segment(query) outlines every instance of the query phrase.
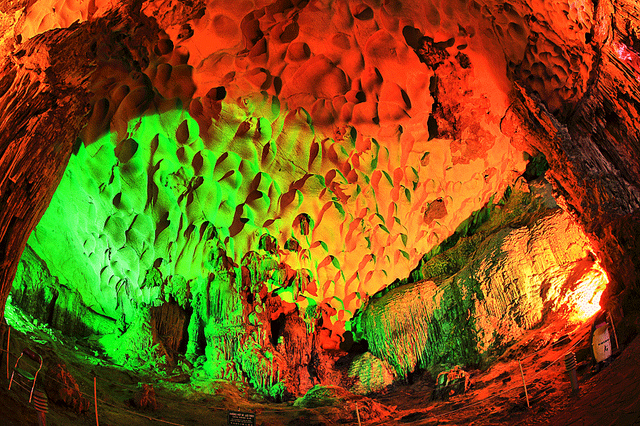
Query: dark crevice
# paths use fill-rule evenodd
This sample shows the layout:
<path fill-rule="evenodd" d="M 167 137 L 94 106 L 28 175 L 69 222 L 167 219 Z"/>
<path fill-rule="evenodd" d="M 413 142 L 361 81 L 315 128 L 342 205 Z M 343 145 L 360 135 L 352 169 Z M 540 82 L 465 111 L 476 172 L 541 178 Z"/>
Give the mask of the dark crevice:
<path fill-rule="evenodd" d="M 193 313 L 193 309 L 191 306 L 187 306 L 184 310 L 185 315 L 185 319 L 183 327 L 183 331 L 182 335 L 183 337 L 180 342 L 176 351 L 180 354 L 185 355 L 187 350 L 188 344 L 188 326 L 191 320 Z"/>
<path fill-rule="evenodd" d="M 438 132 L 438 127 L 437 122 L 433 115 L 431 113 L 427 121 L 427 124 L 429 136 L 429 140 L 433 139 L 438 137 L 439 133 Z"/>
<path fill-rule="evenodd" d="M 47 313 L 46 324 L 53 326 L 54 322 L 54 319 L 55 307 L 58 296 L 58 292 L 53 292 L 52 298 L 47 308 Z"/>
<path fill-rule="evenodd" d="M 274 347 L 276 347 L 279 339 L 284 333 L 286 318 L 282 312 L 276 319 L 271 321 L 271 342 Z"/>

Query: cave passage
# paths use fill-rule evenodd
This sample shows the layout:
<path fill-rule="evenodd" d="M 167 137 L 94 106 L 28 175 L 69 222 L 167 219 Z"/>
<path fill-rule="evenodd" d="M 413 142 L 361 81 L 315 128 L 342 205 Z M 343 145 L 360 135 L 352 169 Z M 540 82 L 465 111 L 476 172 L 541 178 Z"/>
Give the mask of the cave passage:
<path fill-rule="evenodd" d="M 0 158 L 0 197 L 17 199 L 15 215 L 0 211 L 1 265 L 17 266 L 5 314 L 9 325 L 34 337 L 48 357 L 53 343 L 89 349 L 94 366 L 109 362 L 128 371 L 170 379 L 181 392 L 189 386 L 248 402 L 252 391 L 271 403 L 314 408 L 334 397 L 352 412 L 353 394 L 382 397 L 419 386 L 424 398 L 441 374 L 461 368 L 479 378 L 476 395 L 496 394 L 521 359 L 530 373 L 547 370 L 559 350 L 575 348 L 583 370 L 590 352 L 584 335 L 605 302 L 618 322 L 636 299 L 635 269 L 623 270 L 624 259 L 635 265 L 639 167 L 636 162 L 640 58 L 637 26 L 615 24 L 639 15 L 635 4 L 582 1 L 545 7 L 524 2 L 471 1 L 448 4 L 428 1 L 336 1 L 135 2 L 122 8 L 117 0 L 82 2 L 39 0 L 9 13 L 0 4 L 0 29 L 12 22 L 11 34 L 0 39 L 0 50 L 11 51 L 0 77 L 1 126 L 15 139 Z M 394 411 L 363 396 L 363 418 L 370 420 Z M 542 396 L 552 392 L 550 378 L 531 383 Z M 3 254 L 27 240 L 19 262 Z M 634 332 L 633 316 L 621 327 L 627 343 Z M 420 421 L 427 413 L 407 412 L 405 421 Z M 67 120 L 55 103 L 74 106 Z M 44 118 L 60 119 L 48 127 L 36 127 Z M 50 149 L 31 155 L 29 143 Z M 38 208 L 27 211 L 33 189 Z"/>

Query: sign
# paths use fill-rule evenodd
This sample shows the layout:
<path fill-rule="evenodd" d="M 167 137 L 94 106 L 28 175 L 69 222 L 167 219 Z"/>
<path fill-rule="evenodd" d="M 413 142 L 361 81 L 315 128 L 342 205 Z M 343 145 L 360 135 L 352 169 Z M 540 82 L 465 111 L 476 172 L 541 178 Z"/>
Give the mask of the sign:
<path fill-rule="evenodd" d="M 601 362 L 606 360 L 611 356 L 611 352 L 610 335 L 608 329 L 608 324 L 605 322 L 597 325 L 593 333 L 592 344 L 594 355 L 597 362 Z"/>
<path fill-rule="evenodd" d="M 256 426 L 256 418 L 254 413 L 240 412 L 230 411 L 228 414 L 228 425 L 239 426 Z"/>

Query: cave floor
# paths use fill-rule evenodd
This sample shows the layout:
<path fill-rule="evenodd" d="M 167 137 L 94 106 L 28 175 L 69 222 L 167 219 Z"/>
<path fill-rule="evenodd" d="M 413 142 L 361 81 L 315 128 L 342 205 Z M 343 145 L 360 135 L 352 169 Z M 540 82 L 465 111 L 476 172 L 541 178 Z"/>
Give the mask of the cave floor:
<path fill-rule="evenodd" d="M 588 361 L 578 362 L 579 393 L 573 395 L 564 366 L 564 354 L 571 349 L 578 353 L 586 349 L 590 323 L 573 329 L 546 329 L 531 333 L 511 348 L 490 369 L 471 371 L 471 387 L 466 394 L 452 396 L 446 401 L 431 401 L 433 386 L 428 374 L 413 379 L 411 383 L 398 384 L 368 398 L 354 395 L 353 400 L 360 402 L 360 407 L 381 404 L 389 408 L 387 417 L 375 420 L 371 416 L 361 424 L 376 425 L 539 425 L 640 425 L 640 337 L 636 337 L 611 363 L 596 373 Z M 256 425 L 317 424 L 358 424 L 356 414 L 343 410 L 348 404 L 314 408 L 295 407 L 292 403 L 275 403 L 266 401 L 250 388 L 223 381 L 190 382 L 185 375 L 161 376 L 127 370 L 113 366 L 78 346 L 63 343 L 55 334 L 33 326 L 28 335 L 14 329 L 11 333 L 9 372 L 15 361 L 15 355 L 28 346 L 43 356 L 45 365 L 64 362 L 88 402 L 88 409 L 80 414 L 65 406 L 50 402 L 46 419 L 48 425 L 96 425 L 92 378 L 96 377 L 99 421 L 100 425 L 226 425 L 228 411 L 255 412 Z M 0 364 L 0 425 L 37 425 L 38 420 L 34 409 L 18 391 L 8 391 L 6 355 L 3 351 Z M 158 408 L 152 411 L 138 410 L 131 401 L 141 392 L 142 383 L 153 384 Z M 521 361 L 531 407 L 527 408 L 518 359 Z M 2 347 L 6 347 L 6 335 Z"/>

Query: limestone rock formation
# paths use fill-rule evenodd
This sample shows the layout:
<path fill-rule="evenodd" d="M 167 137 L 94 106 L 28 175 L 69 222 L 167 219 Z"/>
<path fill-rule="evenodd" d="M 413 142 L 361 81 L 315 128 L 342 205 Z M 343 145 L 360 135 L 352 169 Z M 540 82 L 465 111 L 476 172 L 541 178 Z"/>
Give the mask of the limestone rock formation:
<path fill-rule="evenodd" d="M 329 419 L 336 423 L 355 422 L 359 418 L 363 421 L 373 421 L 387 416 L 391 410 L 379 403 L 370 399 L 355 395 L 344 389 L 336 386 L 315 386 L 302 397 L 295 400 L 294 404 L 295 406 L 311 408 L 320 407 L 336 407 L 335 411 Z M 340 411 L 338 407 L 342 408 Z"/>
<path fill-rule="evenodd" d="M 279 401 L 324 385 L 350 384 L 364 393 L 390 381 L 390 364 L 398 375 L 445 360 L 478 363 L 529 328 L 553 317 L 569 320 L 602 289 L 598 258 L 612 280 L 603 300 L 611 306 L 625 336 L 634 334 L 637 316 L 638 154 L 640 50 L 637 4 L 626 0 L 590 2 L 480 0 L 451 4 L 429 1 L 169 1 L 147 2 L 38 0 L 34 2 L 0 2 L 0 51 L 6 52 L 0 70 L 0 313 L 13 285 L 12 300 L 35 317 L 102 348 L 113 361 L 132 367 L 153 363 L 172 369 L 180 359 L 193 367 L 193 377 L 244 380 Z M 545 156 L 550 166 L 547 176 L 563 212 L 518 215 L 523 204 L 495 205 L 531 178 L 534 162 Z M 372 354 L 358 356 L 351 369 L 339 367 L 355 340 L 366 339 Z M 383 380 L 373 381 L 361 372 L 363 364 L 377 365 Z"/>
<path fill-rule="evenodd" d="M 89 408 L 89 401 L 83 396 L 75 379 L 68 370 L 64 363 L 58 363 L 50 366 L 46 373 L 48 377 L 46 391 L 49 401 L 60 404 L 64 404 L 73 410 L 79 413 L 86 412 Z"/>
<path fill-rule="evenodd" d="M 636 311 L 637 300 L 637 252 L 638 166 L 637 162 L 639 70 L 638 53 L 638 4 L 628 1 L 596 2 L 592 9 L 579 7 L 569 11 L 565 18 L 546 21 L 551 31 L 540 29 L 540 33 L 568 36 L 574 26 L 567 27 L 565 19 L 578 19 L 591 14 L 592 26 L 577 26 L 584 30 L 584 39 L 577 36 L 567 38 L 566 45 L 560 44 L 560 51 L 569 49 L 575 51 L 574 55 L 560 54 L 562 58 L 571 62 L 570 58 L 593 58 L 589 73 L 582 72 L 581 85 L 587 85 L 587 89 L 573 92 L 583 94 L 564 104 L 561 112 L 543 101 L 549 94 L 534 89 L 527 81 L 519 81 L 523 88 L 515 91 L 515 101 L 512 109 L 503 122 L 503 130 L 513 137 L 514 142 L 528 145 L 546 154 L 551 166 L 549 174 L 566 206 L 584 227 L 598 256 L 611 279 L 603 300 L 620 320 L 630 325 L 629 333 L 634 334 L 638 323 Z"/>
<path fill-rule="evenodd" d="M 558 208 L 548 208 L 540 196 L 530 202 L 537 207 L 524 208 L 524 212 L 499 225 L 490 231 L 481 228 L 478 234 L 460 240 L 456 246 L 434 258 L 423 266 L 427 280 L 398 287 L 369 302 L 359 318 L 358 329 L 369 343 L 372 354 L 389 362 L 401 378 L 418 368 L 425 368 L 439 364 L 481 365 L 533 328 L 567 316 L 571 320 L 581 320 L 599 310 L 599 299 L 607 283 L 607 276 L 595 260 L 587 239 L 569 215 Z M 451 268 L 445 263 L 460 262 L 463 266 L 453 274 L 439 272 Z M 502 208 L 513 207 L 513 202 Z M 524 195 L 513 193 L 514 198 Z"/>

